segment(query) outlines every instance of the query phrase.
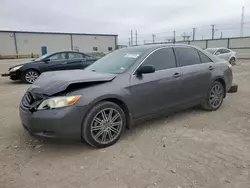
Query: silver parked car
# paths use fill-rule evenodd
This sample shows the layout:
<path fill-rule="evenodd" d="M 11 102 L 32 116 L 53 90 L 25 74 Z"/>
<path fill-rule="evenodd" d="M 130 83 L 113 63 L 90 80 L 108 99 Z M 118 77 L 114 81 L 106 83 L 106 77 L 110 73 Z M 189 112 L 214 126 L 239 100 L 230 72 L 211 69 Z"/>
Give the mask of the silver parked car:
<path fill-rule="evenodd" d="M 232 66 L 226 61 L 220 59 L 194 46 L 175 44 L 169 44 L 167 45 L 153 45 L 139 46 L 119 49 L 105 56 L 83 70 L 57 71 L 43 73 L 28 89 L 21 100 L 19 111 L 21 120 L 23 127 L 33 135 L 54 138 L 66 138 L 84 140 L 91 145 L 100 148 L 110 146 L 118 141 L 125 128 L 130 128 L 136 123 L 156 116 L 168 114 L 183 109 L 198 105 L 209 111 L 214 111 L 219 108 L 231 87 L 233 78 L 232 71 Z"/>
<path fill-rule="evenodd" d="M 225 48 L 221 47 L 223 48 L 208 48 L 204 50 L 214 55 L 218 56 L 218 57 L 227 61 L 232 65 L 235 65 L 237 60 L 237 53 L 229 49 Z"/>

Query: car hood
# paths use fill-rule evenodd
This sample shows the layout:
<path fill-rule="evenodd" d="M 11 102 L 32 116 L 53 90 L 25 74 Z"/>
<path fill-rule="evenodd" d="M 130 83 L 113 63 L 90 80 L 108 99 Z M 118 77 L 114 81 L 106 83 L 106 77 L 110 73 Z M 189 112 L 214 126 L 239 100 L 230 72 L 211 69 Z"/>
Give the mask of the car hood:
<path fill-rule="evenodd" d="M 42 73 L 37 80 L 33 83 L 29 89 L 30 92 L 50 96 L 61 92 L 66 90 L 69 86 L 73 84 L 84 83 L 103 82 L 107 82 L 113 80 L 116 76 L 115 74 L 101 73 L 94 72 L 90 71 L 80 70 L 71 70 L 67 71 L 55 71 Z"/>
<path fill-rule="evenodd" d="M 31 64 L 37 63 L 40 61 L 29 61 L 31 62 L 26 62 L 19 64 L 10 66 L 9 69 L 9 70 L 15 67 L 20 66 Z"/>

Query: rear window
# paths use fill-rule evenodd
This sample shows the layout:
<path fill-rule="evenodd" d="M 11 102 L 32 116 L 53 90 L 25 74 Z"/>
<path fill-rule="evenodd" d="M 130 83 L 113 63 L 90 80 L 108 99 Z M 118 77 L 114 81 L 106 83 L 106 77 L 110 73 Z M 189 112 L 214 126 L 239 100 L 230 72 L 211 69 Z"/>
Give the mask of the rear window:
<path fill-rule="evenodd" d="M 215 54 L 213 53 L 217 50 L 213 48 L 208 48 L 204 50 L 208 52 L 210 52 L 208 53 Z"/>

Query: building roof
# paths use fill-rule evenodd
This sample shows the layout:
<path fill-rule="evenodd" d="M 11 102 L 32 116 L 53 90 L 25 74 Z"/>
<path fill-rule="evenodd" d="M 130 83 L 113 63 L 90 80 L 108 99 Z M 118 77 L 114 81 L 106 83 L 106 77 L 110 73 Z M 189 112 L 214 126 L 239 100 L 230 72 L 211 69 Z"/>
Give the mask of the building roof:
<path fill-rule="evenodd" d="M 37 34 L 53 34 L 68 35 L 83 35 L 98 36 L 119 36 L 116 34 L 98 34 L 94 33 L 96 34 L 86 33 L 74 33 L 58 32 L 44 32 L 28 31 L 24 31 L 8 30 L 0 30 L 0 33 L 6 32 L 13 33 L 22 33 Z"/>

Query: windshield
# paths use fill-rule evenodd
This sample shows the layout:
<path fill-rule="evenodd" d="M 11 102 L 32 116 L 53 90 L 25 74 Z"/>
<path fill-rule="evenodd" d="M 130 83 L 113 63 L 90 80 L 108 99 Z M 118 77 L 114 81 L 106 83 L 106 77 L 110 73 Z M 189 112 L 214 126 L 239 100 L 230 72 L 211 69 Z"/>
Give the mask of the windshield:
<path fill-rule="evenodd" d="M 86 70 L 105 73 L 120 74 L 126 71 L 143 53 L 143 51 L 137 51 L 134 49 L 122 49 L 113 52 L 105 56 L 86 68 L 85 70 Z"/>
<path fill-rule="evenodd" d="M 35 61 L 39 61 L 51 55 L 51 53 L 48 53 L 36 59 L 35 60 Z"/>
<path fill-rule="evenodd" d="M 208 53 L 214 54 L 214 53 L 216 50 L 216 48 L 208 48 L 204 50 L 208 52 L 210 52 Z"/>

